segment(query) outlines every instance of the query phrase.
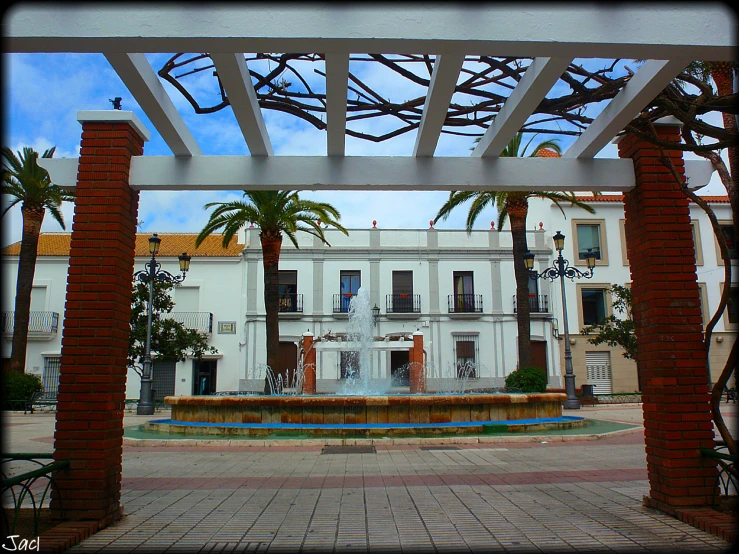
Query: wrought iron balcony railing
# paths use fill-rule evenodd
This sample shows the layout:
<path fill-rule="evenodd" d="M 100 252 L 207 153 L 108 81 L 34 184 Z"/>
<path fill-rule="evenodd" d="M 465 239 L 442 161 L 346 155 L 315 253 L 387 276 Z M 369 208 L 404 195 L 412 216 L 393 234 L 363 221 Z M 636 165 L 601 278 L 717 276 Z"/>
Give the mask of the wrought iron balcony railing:
<path fill-rule="evenodd" d="M 161 319 L 171 319 L 180 323 L 189 329 L 195 330 L 202 333 L 212 334 L 213 324 L 213 314 L 209 312 L 170 312 L 172 313 L 161 314 Z"/>
<path fill-rule="evenodd" d="M 303 294 L 293 293 L 287 293 L 280 297 L 279 306 L 279 312 L 284 313 L 303 313 Z"/>
<path fill-rule="evenodd" d="M 531 313 L 549 313 L 548 300 L 547 295 L 529 295 L 529 304 Z M 513 312 L 516 313 L 517 309 L 516 297 L 514 294 L 513 299 Z"/>
<path fill-rule="evenodd" d="M 420 313 L 420 306 L 421 304 L 420 295 L 407 293 L 399 293 L 386 295 L 386 313 L 390 314 L 397 313 Z"/>
<path fill-rule="evenodd" d="M 59 320 L 59 313 L 55 312 L 37 311 L 30 311 L 29 326 L 28 332 L 39 335 L 49 335 L 57 332 Z M 14 328 L 14 311 L 3 312 L 2 328 L 5 335 L 12 335 Z"/>
<path fill-rule="evenodd" d="M 351 299 L 356 296 L 356 293 L 344 293 L 340 294 L 333 294 L 333 313 L 348 313 L 350 305 Z"/>
<path fill-rule="evenodd" d="M 480 313 L 483 311 L 482 304 L 482 295 L 476 294 L 454 294 L 448 296 L 448 313 Z"/>

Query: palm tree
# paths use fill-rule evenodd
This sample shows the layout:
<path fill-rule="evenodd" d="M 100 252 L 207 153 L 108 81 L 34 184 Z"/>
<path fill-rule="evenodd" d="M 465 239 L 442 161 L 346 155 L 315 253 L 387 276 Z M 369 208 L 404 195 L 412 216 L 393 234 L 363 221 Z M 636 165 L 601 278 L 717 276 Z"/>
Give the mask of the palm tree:
<path fill-rule="evenodd" d="M 498 229 L 501 229 L 507 217 L 510 218 L 516 291 L 516 304 L 518 335 L 518 367 L 530 366 L 531 360 L 529 287 L 529 275 L 524 262 L 524 255 L 528 249 L 526 237 L 526 222 L 528 211 L 528 199 L 533 197 L 550 199 L 563 211 L 559 203 L 568 202 L 593 213 L 593 208 L 577 200 L 573 192 L 516 191 L 452 191 L 447 201 L 442 205 L 434 221 L 445 220 L 454 208 L 472 199 L 466 219 L 466 231 L 470 233 L 480 213 L 489 205 L 498 208 Z M 512 139 L 501 153 L 500 157 L 523 157 L 536 135 L 521 149 L 523 133 L 519 132 Z M 547 140 L 536 145 L 528 156 L 532 157 L 559 157 L 561 153 L 557 140 Z"/>
<path fill-rule="evenodd" d="M 11 197 L 11 201 L 0 217 L 4 217 L 12 207 L 21 202 L 23 227 L 17 277 L 11 358 L 9 364 L 9 369 L 21 373 L 25 372 L 25 363 L 30 315 L 31 294 L 34 276 L 39 236 L 46 210 L 50 212 L 53 218 L 65 229 L 60 206 L 63 201 L 73 201 L 75 195 L 51 183 L 48 172 L 37 164 L 38 153 L 28 146 L 16 155 L 10 148 L 2 147 L 2 195 Z M 42 154 L 42 158 L 52 158 L 56 147 L 47 150 Z"/>
<path fill-rule="evenodd" d="M 279 364 L 279 291 L 278 268 L 283 232 L 298 249 L 298 245 L 295 235 L 297 231 L 306 232 L 319 238 L 323 243 L 328 244 L 323 229 L 330 225 L 348 235 L 347 230 L 338 223 L 341 214 L 331 204 L 301 199 L 296 191 L 244 191 L 245 200 L 221 203 L 217 202 L 206 204 L 205 209 L 215 207 L 206 225 L 196 239 L 196 247 L 200 245 L 204 239 L 217 229 L 223 229 L 223 247 L 227 246 L 234 234 L 242 227 L 249 223 L 254 223 L 260 230 L 260 238 L 263 254 L 264 278 L 264 300 L 266 317 L 267 365 L 274 370 Z M 268 380 L 265 380 L 265 392 L 270 393 Z"/>

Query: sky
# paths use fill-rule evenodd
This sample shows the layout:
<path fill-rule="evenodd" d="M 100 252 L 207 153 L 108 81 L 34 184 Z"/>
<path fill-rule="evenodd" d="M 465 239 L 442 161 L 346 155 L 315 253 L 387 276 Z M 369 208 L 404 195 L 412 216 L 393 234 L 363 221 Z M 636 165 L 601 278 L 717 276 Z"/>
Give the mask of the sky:
<path fill-rule="evenodd" d="M 27 145 L 40 153 L 56 146 L 55 158 L 78 158 L 81 128 L 76 115 L 81 110 L 112 110 L 111 98 L 122 97 L 122 109 L 133 111 L 151 133 L 151 141 L 145 144 L 144 155 L 172 155 L 170 151 L 110 65 L 101 54 L 3 54 L 3 144 L 18 153 Z M 380 228 L 426 229 L 448 196 L 447 192 L 406 191 L 338 191 L 320 192 L 301 191 L 301 197 L 332 203 L 341 212 L 341 224 L 350 229 L 370 228 L 374 219 Z M 199 232 L 207 221 L 209 212 L 202 207 L 207 203 L 241 199 L 240 191 L 208 192 L 141 191 L 139 207 L 139 232 Z M 165 88 L 205 155 L 248 155 L 248 148 L 229 107 L 214 114 L 198 115 L 182 95 L 167 82 Z M 326 155 L 326 133 L 292 116 L 263 109 L 265 122 L 276 156 Z M 376 63 L 352 63 L 350 70 L 385 97 L 396 100 L 417 97 L 422 88 L 396 76 Z M 412 131 L 381 143 L 376 143 L 346 136 L 346 156 L 411 155 L 417 132 Z M 467 156 L 474 145 L 473 138 L 441 135 L 435 156 Z M 20 206 L 15 206 L 2 219 L 2 246 L 21 240 Z M 204 72 L 189 79 L 188 89 L 206 101 L 219 99 L 211 73 Z M 467 206 L 463 206 L 435 226 L 439 229 L 463 229 Z M 353 124 L 356 130 L 387 131 L 396 125 L 386 117 Z M 700 194 L 724 195 L 725 190 L 715 174 L 712 181 Z M 480 215 L 476 228 L 485 229 L 497 216 L 492 208 Z M 67 231 L 71 231 L 73 204 L 64 202 L 62 209 Z M 42 232 L 59 232 L 64 230 L 47 213 Z M 156 72 L 170 55 L 146 55 Z M 322 76 L 305 70 L 310 85 L 323 90 Z M 609 144 L 596 157 L 618 158 L 616 146 Z M 563 152 L 575 138 L 559 137 Z M 706 119 L 720 125 L 719 114 L 711 114 Z M 686 159 L 697 159 L 696 155 L 686 154 Z M 2 210 L 9 204 L 3 197 Z M 298 82 L 286 74 L 287 80 Z M 453 97 L 454 102 L 466 100 Z"/>

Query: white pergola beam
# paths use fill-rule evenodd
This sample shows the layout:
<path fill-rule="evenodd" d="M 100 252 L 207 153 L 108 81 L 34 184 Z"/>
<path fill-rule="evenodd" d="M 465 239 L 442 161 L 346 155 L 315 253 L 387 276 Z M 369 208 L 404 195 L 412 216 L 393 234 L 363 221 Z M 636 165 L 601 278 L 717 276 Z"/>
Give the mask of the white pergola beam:
<path fill-rule="evenodd" d="M 499 155 L 523 125 L 570 64 L 573 58 L 534 58 L 518 84 L 511 93 L 503 106 L 472 153 L 472 156 L 494 157 Z"/>
<path fill-rule="evenodd" d="M 709 2 L 693 5 L 657 4 L 653 6 L 547 5 L 506 6 L 448 5 L 411 6 L 397 5 L 362 6 L 269 4 L 251 5 L 107 5 L 23 4 L 11 6 L 3 20 L 4 52 L 14 52 L 251 52 L 323 52 L 342 51 L 367 53 L 501 55 L 521 57 L 589 57 L 647 59 L 689 58 L 699 60 L 734 61 L 736 15 L 725 3 Z"/>
<path fill-rule="evenodd" d="M 252 156 L 270 156 L 274 154 L 271 143 L 251 79 L 246 61 L 242 54 L 211 52 L 210 56 L 215 65 L 218 77 L 225 91 L 236 119 Z"/>
<path fill-rule="evenodd" d="M 325 53 L 326 69 L 326 94 L 327 116 L 327 155 L 332 156 L 345 156 L 345 138 L 347 107 L 348 75 L 349 69 L 349 53 Z"/>
<path fill-rule="evenodd" d="M 419 127 L 413 152 L 413 156 L 433 156 L 442 130 L 465 56 L 460 54 L 449 54 L 436 57 Z"/>
<path fill-rule="evenodd" d="M 238 156 L 200 156 L 184 159 L 171 156 L 139 156 L 132 159 L 129 183 L 136 190 L 312 190 L 409 190 L 432 191 L 467 190 L 515 190 L 628 191 L 634 186 L 633 162 L 629 159 L 585 159 L 433 157 L 350 156 L 346 157 L 311 156 L 272 156 L 268 157 Z M 76 183 L 78 162 L 75 158 L 39 159 L 39 164 L 49 171 L 53 182 L 71 189 Z"/>
<path fill-rule="evenodd" d="M 195 139 L 174 105 L 148 61 L 143 54 L 132 54 L 109 52 L 104 52 L 106 58 L 175 156 L 198 156 L 202 153 Z"/>
<path fill-rule="evenodd" d="M 616 95 L 576 141 L 571 145 L 562 156 L 566 158 L 582 158 L 593 157 L 603 148 L 638 115 L 640 111 L 668 85 L 691 61 L 682 59 L 669 61 L 655 60 L 648 60 L 644 64 L 627 83 L 621 91 Z"/>

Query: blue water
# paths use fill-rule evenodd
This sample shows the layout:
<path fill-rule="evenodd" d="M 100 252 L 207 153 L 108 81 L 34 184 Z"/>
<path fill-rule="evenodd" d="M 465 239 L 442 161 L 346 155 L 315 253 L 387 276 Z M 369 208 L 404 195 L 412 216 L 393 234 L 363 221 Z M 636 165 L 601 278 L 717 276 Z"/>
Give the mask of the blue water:
<path fill-rule="evenodd" d="M 320 429 L 391 429 L 414 428 L 434 428 L 467 427 L 486 425 L 517 425 L 547 423 L 565 423 L 584 420 L 584 417 L 574 416 L 563 416 L 552 418 L 536 418 L 512 420 L 492 420 L 469 422 L 416 423 L 368 423 L 348 424 L 344 423 L 332 424 L 267 423 L 221 423 L 199 422 L 188 422 L 169 419 L 153 420 L 149 423 L 162 424 L 167 424 L 194 427 L 213 427 L 267 429 L 292 429 L 297 430 Z"/>

